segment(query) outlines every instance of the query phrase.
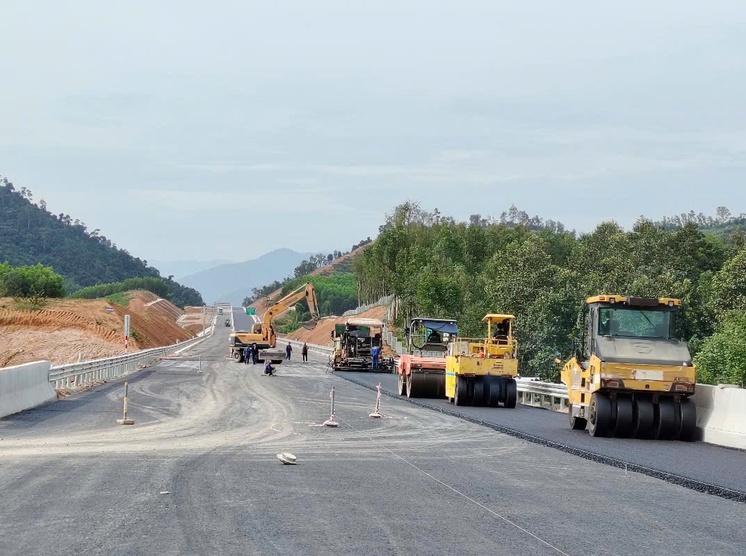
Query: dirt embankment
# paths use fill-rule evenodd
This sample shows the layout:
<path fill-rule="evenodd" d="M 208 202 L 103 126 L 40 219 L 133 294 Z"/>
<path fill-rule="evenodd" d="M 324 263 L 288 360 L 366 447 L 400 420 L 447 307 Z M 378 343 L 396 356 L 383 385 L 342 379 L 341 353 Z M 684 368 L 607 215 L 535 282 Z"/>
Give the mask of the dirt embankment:
<path fill-rule="evenodd" d="M 162 346 L 194 337 L 194 332 L 181 327 L 176 321 L 185 313 L 181 309 L 149 292 L 139 291 L 126 294 L 127 306 L 110 303 L 106 299 L 92 300 L 74 300 L 70 299 L 50 300 L 39 310 L 24 308 L 10 298 L 0 298 L 0 367 L 14 365 L 40 360 L 50 360 L 54 365 L 75 362 L 81 355 L 85 361 L 124 353 L 124 314 L 130 314 L 129 351 Z"/>

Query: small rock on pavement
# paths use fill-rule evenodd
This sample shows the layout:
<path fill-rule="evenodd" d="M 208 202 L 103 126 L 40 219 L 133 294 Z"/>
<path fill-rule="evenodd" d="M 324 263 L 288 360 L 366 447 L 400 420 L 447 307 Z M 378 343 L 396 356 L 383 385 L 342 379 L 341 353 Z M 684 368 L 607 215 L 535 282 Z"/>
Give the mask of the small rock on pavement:
<path fill-rule="evenodd" d="M 297 463 L 297 459 L 295 455 L 285 452 L 287 453 L 278 453 L 276 456 L 280 462 L 281 462 L 285 465 L 294 465 Z"/>

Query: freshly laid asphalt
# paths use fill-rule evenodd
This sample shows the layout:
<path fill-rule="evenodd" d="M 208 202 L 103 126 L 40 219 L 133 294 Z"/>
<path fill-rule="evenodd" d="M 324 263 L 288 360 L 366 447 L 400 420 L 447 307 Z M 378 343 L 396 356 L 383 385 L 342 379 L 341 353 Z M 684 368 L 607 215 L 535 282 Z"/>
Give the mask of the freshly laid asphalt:
<path fill-rule="evenodd" d="M 746 495 L 746 452 L 701 442 L 661 441 L 591 437 L 587 431 L 570 430 L 567 415 L 549 410 L 519 405 L 514 409 L 455 406 L 446 400 L 415 398 L 413 402 L 441 411 L 462 413 L 470 418 L 510 429 L 518 433 L 585 452 L 591 457 L 609 458 L 699 482 Z M 391 374 L 357 372 L 338 374 L 373 388 L 380 383 L 383 391 L 392 396 L 396 396 L 397 376 Z"/>
<path fill-rule="evenodd" d="M 227 329 L 219 326 L 213 337 L 181 355 L 129 376 L 129 427 L 115 424 L 122 412 L 123 380 L 114 381 L 0 421 L 0 555 L 102 554 L 111 555 L 344 554 L 742 554 L 746 541 L 746 504 L 698 492 L 639 473 L 602 464 L 504 434 L 489 428 L 388 396 L 382 398 L 382 419 L 368 417 L 375 407 L 375 392 L 327 371 L 326 361 L 311 354 L 311 362 L 284 361 L 275 377 L 263 377 L 259 366 L 237 364 L 228 358 Z M 675 454 L 716 456 L 710 476 L 738 487 L 744 477 L 720 477 L 720 472 L 738 475 L 730 464 L 745 454 L 698 445 L 591 439 L 564 429 L 564 419 L 545 410 L 464 408 L 514 427 L 536 423 L 533 433 L 556 434 L 617 455 L 644 454 L 653 462 L 670 462 L 675 469 L 688 467 Z M 373 385 L 396 377 L 358 373 L 353 378 Z M 275 455 L 286 451 L 297 455 L 297 465 L 282 465 Z M 335 428 L 321 426 L 330 417 L 331 388 L 335 391 Z M 689 467 L 704 470 L 707 462 L 697 461 Z"/>

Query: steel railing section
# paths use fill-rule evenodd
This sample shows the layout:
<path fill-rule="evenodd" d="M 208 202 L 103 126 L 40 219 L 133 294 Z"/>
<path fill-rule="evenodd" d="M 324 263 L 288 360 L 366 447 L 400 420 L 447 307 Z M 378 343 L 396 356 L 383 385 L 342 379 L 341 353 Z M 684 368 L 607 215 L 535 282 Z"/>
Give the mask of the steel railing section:
<path fill-rule="evenodd" d="M 563 384 L 552 383 L 544 382 L 529 378 L 516 378 L 519 403 L 535 407 L 550 409 L 554 411 L 566 411 L 568 404 L 568 394 L 567 387 Z"/>
<path fill-rule="evenodd" d="M 404 345 L 398 339 L 394 334 L 387 329 L 384 333 L 384 339 L 389 346 L 397 355 L 401 355 L 405 350 Z"/>
<path fill-rule="evenodd" d="M 76 363 L 59 365 L 51 367 L 48 379 L 55 389 L 77 387 L 90 383 L 109 380 L 126 375 L 150 365 L 171 353 L 181 351 L 194 346 L 212 335 L 215 328 L 215 320 L 212 325 L 198 336 L 189 340 L 168 346 L 148 349 L 113 357 Z"/>
<path fill-rule="evenodd" d="M 378 307 L 383 305 L 387 305 L 391 304 L 394 299 L 394 295 L 389 295 L 381 298 L 376 302 L 369 304 L 361 306 L 355 309 L 349 310 L 343 313 L 342 317 L 357 315 L 373 308 Z"/>

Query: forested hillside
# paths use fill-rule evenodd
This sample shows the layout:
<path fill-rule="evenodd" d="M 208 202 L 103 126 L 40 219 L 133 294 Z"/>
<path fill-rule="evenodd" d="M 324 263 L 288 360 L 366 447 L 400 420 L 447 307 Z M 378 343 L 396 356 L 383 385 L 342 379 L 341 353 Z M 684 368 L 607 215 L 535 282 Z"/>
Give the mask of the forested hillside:
<path fill-rule="evenodd" d="M 68 294 L 86 286 L 119 282 L 129 278 L 160 277 L 158 270 L 148 266 L 147 262 L 133 256 L 125 250 L 118 248 L 97 229 L 89 231 L 85 224 L 65 214 L 54 215 L 47 210 L 46 204 L 42 198 L 35 204 L 32 192 L 25 188 L 16 189 L 5 177 L 0 182 L 0 263 L 7 263 L 13 267 L 40 264 L 50 267 L 64 278 L 65 288 Z M 171 301 L 179 305 L 199 305 L 203 301 L 197 291 L 174 282 L 170 277 L 164 279 Z"/>
<path fill-rule="evenodd" d="M 573 352 L 573 340 L 579 336 L 585 297 L 603 293 L 682 298 L 685 308 L 679 334 L 689 342 L 700 371 L 700 381 L 744 383 L 746 375 L 746 287 L 746 234 L 736 229 L 743 217 L 720 211 L 717 219 L 701 222 L 685 218 L 657 223 L 641 218 L 629 232 L 614 223 L 601 223 L 592 233 L 579 235 L 565 230 L 558 223 L 505 215 L 499 219 L 472 217 L 469 222 L 457 222 L 452 218 L 421 210 L 416 203 L 401 204 L 387 218 L 376 241 L 356 258 L 354 267 L 363 302 L 369 302 L 391 293 L 400 297 L 402 321 L 416 315 L 459 318 L 461 335 L 476 336 L 483 334 L 481 319 L 488 311 L 515 313 L 522 375 L 557 378 L 556 356 L 564 360 Z M 730 233 L 715 233 L 723 228 Z"/>

